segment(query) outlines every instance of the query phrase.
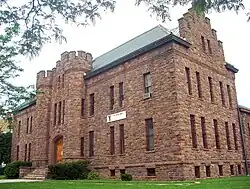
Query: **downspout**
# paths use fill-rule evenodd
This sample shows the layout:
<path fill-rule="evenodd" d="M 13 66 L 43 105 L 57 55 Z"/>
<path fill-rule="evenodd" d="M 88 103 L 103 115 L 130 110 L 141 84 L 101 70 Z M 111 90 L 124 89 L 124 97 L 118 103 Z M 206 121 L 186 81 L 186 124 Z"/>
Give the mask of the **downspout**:
<path fill-rule="evenodd" d="M 245 172 L 247 176 L 249 175 L 248 170 L 248 165 L 247 160 L 245 146 L 245 142 L 243 134 L 244 135 L 243 129 L 243 125 L 242 118 L 240 114 L 240 111 L 237 99 L 237 98 L 236 96 L 237 106 L 238 118 L 239 122 L 240 130 L 241 139 L 242 149 L 243 156 L 245 169 Z"/>

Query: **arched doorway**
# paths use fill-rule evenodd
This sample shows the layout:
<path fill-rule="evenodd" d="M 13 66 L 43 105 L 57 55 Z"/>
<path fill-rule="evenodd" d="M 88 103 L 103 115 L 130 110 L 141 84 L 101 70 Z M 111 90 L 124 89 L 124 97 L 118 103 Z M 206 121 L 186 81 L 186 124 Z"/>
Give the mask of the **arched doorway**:
<path fill-rule="evenodd" d="M 63 157 L 63 137 L 61 136 L 57 138 L 56 137 L 55 144 L 55 163 L 58 163 L 62 161 Z"/>

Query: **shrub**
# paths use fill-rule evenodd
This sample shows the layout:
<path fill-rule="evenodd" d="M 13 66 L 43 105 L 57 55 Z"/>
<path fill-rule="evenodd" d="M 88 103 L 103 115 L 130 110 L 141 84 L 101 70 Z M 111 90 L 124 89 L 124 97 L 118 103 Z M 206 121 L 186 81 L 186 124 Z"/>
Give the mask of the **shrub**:
<path fill-rule="evenodd" d="M 48 178 L 59 180 L 68 180 L 83 179 L 87 179 L 88 175 L 88 174 L 90 171 L 88 168 L 89 161 L 78 161 L 78 162 L 62 163 L 57 164 L 49 166 L 49 171 Z"/>
<path fill-rule="evenodd" d="M 18 162 L 15 162 L 7 164 L 7 165 L 4 170 L 4 174 L 7 179 L 12 179 L 19 178 L 19 168 L 22 166 L 28 166 L 28 167 L 32 166 L 32 163 L 30 162 L 16 161 Z"/>
<path fill-rule="evenodd" d="M 86 179 L 91 180 L 99 180 L 100 178 L 98 174 L 99 173 L 97 173 L 93 171 L 92 171 L 88 173 L 88 178 Z"/>
<path fill-rule="evenodd" d="M 0 175 L 4 175 L 4 170 L 5 168 L 4 167 L 0 167 Z"/>
<path fill-rule="evenodd" d="M 131 181 L 132 179 L 132 175 L 130 174 L 125 173 L 121 174 L 121 180 L 124 181 Z"/>

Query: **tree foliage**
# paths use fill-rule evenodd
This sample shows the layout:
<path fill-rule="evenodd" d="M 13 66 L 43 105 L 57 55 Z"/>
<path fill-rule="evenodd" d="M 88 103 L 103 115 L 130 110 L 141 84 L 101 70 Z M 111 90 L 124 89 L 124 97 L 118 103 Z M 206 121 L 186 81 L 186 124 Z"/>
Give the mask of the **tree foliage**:
<path fill-rule="evenodd" d="M 0 86 L 0 116 L 6 115 L 12 111 L 22 100 L 26 100 L 34 97 L 35 94 L 23 87 L 17 87 L 12 84 L 11 79 L 15 78 L 23 70 L 18 66 L 17 57 L 23 55 L 32 58 L 38 55 L 44 45 L 52 40 L 56 40 L 60 43 L 67 40 L 63 34 L 62 26 L 59 24 L 63 21 L 68 24 L 72 24 L 85 26 L 96 21 L 95 20 L 101 17 L 101 14 L 105 11 L 114 11 L 116 3 L 116 0 L 19 0 L 0 0 Z M 169 9 L 173 6 L 178 5 L 183 5 L 183 6 L 192 4 L 197 12 L 207 12 L 210 10 L 221 12 L 225 10 L 233 10 L 237 12 L 244 8 L 243 0 L 135 0 L 135 5 L 138 6 L 142 4 L 146 4 L 150 12 L 155 15 L 163 21 L 170 19 Z"/>
<path fill-rule="evenodd" d="M 1 133 L 0 136 L 0 165 L 3 161 L 5 163 L 9 163 L 11 159 L 10 160 L 11 156 L 11 147 L 12 133 L 8 132 L 9 133 Z"/>

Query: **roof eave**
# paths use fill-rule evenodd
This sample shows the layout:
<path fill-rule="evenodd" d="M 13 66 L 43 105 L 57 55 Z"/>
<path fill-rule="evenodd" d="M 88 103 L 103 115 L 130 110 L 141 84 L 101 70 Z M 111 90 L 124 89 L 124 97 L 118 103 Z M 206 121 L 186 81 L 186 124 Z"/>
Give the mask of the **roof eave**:
<path fill-rule="evenodd" d="M 237 73 L 239 70 L 232 65 L 226 62 L 225 63 L 225 67 L 230 71 L 234 73 Z"/>
<path fill-rule="evenodd" d="M 17 107 L 14 111 L 14 114 L 16 114 L 21 111 L 25 109 L 30 107 L 31 106 L 36 104 L 36 99 L 34 99 L 32 100 L 26 104 L 22 106 Z"/>
<path fill-rule="evenodd" d="M 140 55 L 145 53 L 158 47 L 171 42 L 176 43 L 185 47 L 185 48 L 189 48 L 191 44 L 183 39 L 171 33 L 171 34 L 168 35 L 160 39 L 133 52 L 112 62 L 107 65 L 96 70 L 91 72 L 91 71 L 87 73 L 87 75 L 83 78 L 88 79 L 106 71 L 119 65 Z"/>

